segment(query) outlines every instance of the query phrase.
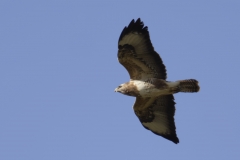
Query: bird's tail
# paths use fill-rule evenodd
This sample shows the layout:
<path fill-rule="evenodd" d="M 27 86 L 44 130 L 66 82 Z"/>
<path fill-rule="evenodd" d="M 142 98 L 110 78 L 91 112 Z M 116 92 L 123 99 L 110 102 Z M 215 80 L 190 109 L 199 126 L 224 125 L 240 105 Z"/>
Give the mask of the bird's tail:
<path fill-rule="evenodd" d="M 189 79 L 185 80 L 181 80 L 177 82 L 180 82 L 179 86 L 180 92 L 197 92 L 201 89 L 200 88 L 198 84 L 198 81 L 194 79 Z"/>

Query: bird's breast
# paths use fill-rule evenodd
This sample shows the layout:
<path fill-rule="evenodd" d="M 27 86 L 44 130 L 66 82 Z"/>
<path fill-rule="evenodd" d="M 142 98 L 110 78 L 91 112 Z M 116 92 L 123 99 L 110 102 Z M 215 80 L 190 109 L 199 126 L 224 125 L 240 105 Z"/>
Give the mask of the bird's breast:
<path fill-rule="evenodd" d="M 162 95 L 166 95 L 169 94 L 169 87 L 168 89 L 167 85 L 162 85 L 160 88 L 159 85 L 146 81 L 142 81 L 136 80 L 133 82 L 137 89 L 140 95 L 140 96 L 145 97 L 153 97 Z"/>

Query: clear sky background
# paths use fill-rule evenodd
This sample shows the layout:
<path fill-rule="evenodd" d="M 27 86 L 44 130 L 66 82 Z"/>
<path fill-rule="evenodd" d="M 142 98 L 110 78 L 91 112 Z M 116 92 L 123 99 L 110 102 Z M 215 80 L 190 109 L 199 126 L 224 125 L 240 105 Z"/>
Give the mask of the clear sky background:
<path fill-rule="evenodd" d="M 14 0 L 0 0 L 0 160 L 7 160 L 92 160 L 159 159 L 173 160 L 177 159 L 212 160 L 236 160 L 240 159 L 240 94 L 239 77 L 240 71 L 240 0 L 172 0 L 140 1 L 134 0 L 119 1 L 43 0 L 39 1 L 27 0 L 20 1 Z M 155 49 L 161 56 L 166 67 L 169 81 L 192 78 L 197 79 L 200 83 L 201 89 L 199 93 L 190 94 L 182 93 L 175 95 L 176 107 L 175 121 L 180 141 L 177 145 L 144 129 L 135 115 L 132 108 L 135 98 L 122 95 L 113 91 L 120 84 L 129 80 L 129 76 L 126 70 L 117 62 L 117 44 L 119 36 L 122 30 L 132 20 L 140 17 L 149 28 L 151 40 Z"/>

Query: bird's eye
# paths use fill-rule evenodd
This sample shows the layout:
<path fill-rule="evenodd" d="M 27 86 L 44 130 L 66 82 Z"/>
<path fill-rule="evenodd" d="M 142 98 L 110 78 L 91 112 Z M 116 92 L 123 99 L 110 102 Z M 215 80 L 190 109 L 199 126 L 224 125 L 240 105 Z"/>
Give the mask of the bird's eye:
<path fill-rule="evenodd" d="M 118 86 L 118 88 L 121 88 L 123 86 Z"/>

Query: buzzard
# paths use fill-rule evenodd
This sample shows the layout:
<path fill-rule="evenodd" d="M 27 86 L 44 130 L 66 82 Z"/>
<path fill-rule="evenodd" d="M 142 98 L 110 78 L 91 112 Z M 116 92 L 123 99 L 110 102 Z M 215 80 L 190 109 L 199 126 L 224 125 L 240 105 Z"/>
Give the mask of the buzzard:
<path fill-rule="evenodd" d="M 174 98 L 173 94 L 180 92 L 198 92 L 200 88 L 198 84 L 198 81 L 194 79 L 180 80 L 172 82 L 166 80 L 167 77 L 165 65 L 159 55 L 154 49 L 151 42 L 148 30 L 148 26 L 144 26 L 144 24 L 139 17 L 136 21 L 133 19 L 128 26 L 124 28 L 119 38 L 118 45 L 118 59 L 121 64 L 125 67 L 128 72 L 130 76 L 130 81 L 120 85 L 114 90 L 125 95 L 137 97 L 136 98 L 133 108 L 136 115 L 138 117 L 144 128 L 150 130 L 157 135 L 161 136 L 177 144 L 179 140 L 176 134 L 176 129 L 174 119 L 175 109 L 175 105 Z"/>

